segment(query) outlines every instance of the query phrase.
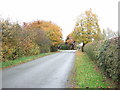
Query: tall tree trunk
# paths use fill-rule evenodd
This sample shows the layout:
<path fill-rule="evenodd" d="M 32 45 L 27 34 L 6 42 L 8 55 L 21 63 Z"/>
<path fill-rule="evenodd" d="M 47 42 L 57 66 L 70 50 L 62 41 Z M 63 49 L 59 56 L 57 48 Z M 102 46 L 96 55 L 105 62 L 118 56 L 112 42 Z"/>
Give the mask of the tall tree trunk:
<path fill-rule="evenodd" d="M 84 52 L 84 48 L 85 44 L 84 42 L 81 48 L 81 51 Z"/>

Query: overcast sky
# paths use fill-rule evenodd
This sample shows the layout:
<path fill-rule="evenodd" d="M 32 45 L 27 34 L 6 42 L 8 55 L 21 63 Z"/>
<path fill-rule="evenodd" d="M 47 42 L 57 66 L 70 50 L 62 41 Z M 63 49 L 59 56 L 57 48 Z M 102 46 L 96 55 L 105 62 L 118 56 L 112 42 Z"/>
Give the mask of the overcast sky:
<path fill-rule="evenodd" d="M 28 22 L 36 20 L 45 20 L 49 21 L 49 20 L 55 23 L 61 27 L 63 31 L 63 33 L 64 39 L 73 29 L 74 28 L 76 19 L 78 16 L 91 8 L 93 12 L 97 14 L 99 18 L 99 22 L 100 26 L 101 29 L 105 28 L 106 29 L 108 27 L 114 31 L 117 31 L 118 29 L 118 1 L 120 1 L 120 0 L 0 0 L 0 17 L 5 18 L 10 18 L 10 20 L 15 22 L 17 21 L 22 23 L 23 22 Z"/>

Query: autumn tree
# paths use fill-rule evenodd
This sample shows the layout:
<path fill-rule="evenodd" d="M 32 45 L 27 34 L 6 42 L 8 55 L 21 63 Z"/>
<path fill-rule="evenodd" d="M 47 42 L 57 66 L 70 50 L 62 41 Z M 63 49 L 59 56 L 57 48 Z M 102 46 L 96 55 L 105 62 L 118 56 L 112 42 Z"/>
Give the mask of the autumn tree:
<path fill-rule="evenodd" d="M 74 49 L 75 45 L 75 41 L 71 34 L 71 32 L 67 37 L 65 41 L 65 43 L 68 47 L 69 45 L 69 49 Z"/>
<path fill-rule="evenodd" d="M 1 21 L 0 25 L 1 23 L 2 37 L 2 55 L 3 59 L 2 57 L 3 60 L 9 59 L 13 59 L 17 57 L 12 54 L 16 51 L 16 47 L 17 43 L 16 42 L 17 38 L 14 36 L 17 36 L 13 34 L 17 27 L 17 29 L 21 29 L 20 28 L 18 24 L 11 24 L 8 20 L 5 20 Z"/>
<path fill-rule="evenodd" d="M 35 29 L 30 30 L 30 35 L 32 37 L 30 37 L 32 41 L 38 45 L 41 53 L 45 53 L 50 52 L 51 41 L 50 40 L 47 35 L 45 31 L 38 28 L 33 28 Z M 29 30 L 27 30 L 28 31 L 29 33 Z"/>
<path fill-rule="evenodd" d="M 62 29 L 57 25 L 49 21 L 36 21 L 29 23 L 25 23 L 24 26 L 25 28 L 30 29 L 35 29 L 35 28 L 43 30 L 47 33 L 47 36 L 50 40 L 51 44 L 51 48 L 54 49 L 56 47 L 58 47 L 62 42 L 63 44 L 62 35 Z M 55 50 L 50 50 L 53 51 Z"/>
<path fill-rule="evenodd" d="M 61 28 L 55 24 L 54 24 L 50 22 L 41 21 L 37 21 L 29 23 L 24 23 L 24 25 L 22 26 L 15 22 L 11 22 L 8 20 L 0 20 L 0 45 L 2 45 L 2 49 L 0 46 L 0 61 L 12 60 L 25 56 L 38 55 L 36 54 L 50 52 L 51 48 L 54 49 L 53 47 L 57 47 L 60 43 L 63 43 L 62 38 Z"/>
<path fill-rule="evenodd" d="M 12 21 L 12 23 L 8 20 L 4 20 L 0 22 L 1 29 L 2 33 L 2 51 L 1 49 L 2 53 L 2 61 L 11 60 L 13 60 L 23 56 L 28 56 L 38 54 L 40 53 L 38 45 L 34 42 L 32 41 L 30 37 L 31 37 L 29 33 L 30 33 L 32 32 L 27 32 L 29 31 L 23 29 L 18 23 L 13 23 Z"/>
<path fill-rule="evenodd" d="M 85 45 L 86 44 L 93 41 L 94 40 L 100 40 L 101 38 L 101 33 L 100 28 L 98 22 L 98 18 L 96 14 L 92 13 L 92 12 L 91 8 L 90 10 L 85 11 L 85 13 L 81 14 L 78 18 L 73 32 L 72 35 L 74 38 L 79 43 L 83 43 L 82 50 L 83 52 L 83 48 Z"/>

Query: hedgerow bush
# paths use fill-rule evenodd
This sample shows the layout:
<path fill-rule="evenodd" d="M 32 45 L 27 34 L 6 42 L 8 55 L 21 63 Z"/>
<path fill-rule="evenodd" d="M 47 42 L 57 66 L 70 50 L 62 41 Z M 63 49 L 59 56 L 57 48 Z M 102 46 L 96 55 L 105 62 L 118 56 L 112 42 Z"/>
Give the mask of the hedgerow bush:
<path fill-rule="evenodd" d="M 0 45 L 2 42 L 2 48 L 0 48 L 1 53 L 0 54 L 0 62 L 2 62 L 10 60 L 14 60 L 21 57 L 26 56 L 36 55 L 40 53 L 50 52 L 50 49 L 51 43 L 49 39 L 46 34 L 46 32 L 40 29 L 41 30 L 35 29 L 30 30 L 25 28 L 21 26 L 17 23 L 12 23 L 7 20 L 0 20 L 1 31 L 0 32 Z"/>
<path fill-rule="evenodd" d="M 25 56 L 35 55 L 40 53 L 40 47 L 34 42 L 30 39 L 30 35 L 26 34 L 24 29 L 24 31 L 22 30 L 12 30 L 14 29 L 10 30 L 2 29 L 3 30 L 2 35 L 2 61 L 11 60 L 17 59 L 17 58 Z"/>
<path fill-rule="evenodd" d="M 69 50 L 71 48 L 69 46 L 65 45 L 61 45 L 60 49 L 63 50 Z"/>
<path fill-rule="evenodd" d="M 114 38 L 107 40 L 98 41 L 90 43 L 87 44 L 84 48 L 85 51 L 91 59 L 92 60 L 94 60 L 98 65 L 103 70 L 105 74 L 106 75 L 113 80 L 118 83 L 120 82 L 120 73 L 119 75 L 120 71 L 120 59 L 118 57 L 118 52 L 120 49 L 119 45 L 118 44 L 118 37 Z"/>
<path fill-rule="evenodd" d="M 51 46 L 50 51 L 53 52 L 57 51 L 59 49 L 57 47 L 53 46 Z"/>

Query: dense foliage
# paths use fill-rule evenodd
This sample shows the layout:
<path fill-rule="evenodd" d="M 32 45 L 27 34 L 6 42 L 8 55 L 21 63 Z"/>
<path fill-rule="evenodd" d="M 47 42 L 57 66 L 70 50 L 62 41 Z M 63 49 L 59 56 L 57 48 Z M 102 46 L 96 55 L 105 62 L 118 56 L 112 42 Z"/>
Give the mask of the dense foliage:
<path fill-rule="evenodd" d="M 63 50 L 70 50 L 70 47 L 68 45 L 64 44 L 60 46 L 60 49 Z"/>
<path fill-rule="evenodd" d="M 98 23 L 98 19 L 96 14 L 92 13 L 92 12 L 91 8 L 90 10 L 85 11 L 85 13 L 80 15 L 77 20 L 74 30 L 72 33 L 72 35 L 76 41 L 76 42 L 81 43 L 83 43 L 82 50 L 83 52 L 83 48 L 85 45 L 86 44 L 93 41 L 94 40 L 99 40 L 103 37 L 101 37 L 101 33 L 100 28 Z"/>
<path fill-rule="evenodd" d="M 101 41 L 97 41 L 92 43 L 87 44 L 84 49 L 85 49 L 85 52 L 89 55 L 91 59 L 95 61 L 97 64 L 98 62 L 99 67 L 103 68 L 102 69 L 108 77 L 112 79 L 116 82 L 120 82 L 120 76 L 119 71 L 120 73 L 120 68 L 119 64 L 120 66 L 120 61 L 118 57 L 118 51 L 120 51 L 120 48 L 118 44 L 118 37 L 115 37 L 117 38 L 113 38 L 108 40 Z"/>
<path fill-rule="evenodd" d="M 38 22 L 31 22 L 31 23 L 26 25 L 24 22 L 24 26 L 19 25 L 18 23 L 14 23 L 7 20 L 0 20 L 0 28 L 1 26 L 0 33 L 0 45 L 2 42 L 2 48 L 0 48 L 1 52 L 0 54 L 1 58 L 1 61 L 12 60 L 16 59 L 20 57 L 27 56 L 36 55 L 40 53 L 54 51 L 58 50 L 54 47 L 57 47 L 62 41 L 62 36 L 61 29 L 56 25 L 50 22 L 40 21 L 42 22 L 36 21 Z M 39 26 L 39 23 L 43 23 L 41 22 L 45 23 Z M 42 28 L 42 27 L 46 27 L 47 28 Z"/>
<path fill-rule="evenodd" d="M 76 45 L 75 40 L 73 37 L 71 32 L 67 37 L 65 41 L 66 48 L 67 46 L 69 50 L 71 50 L 75 49 L 75 43 Z"/>
<path fill-rule="evenodd" d="M 51 42 L 53 48 L 54 47 L 58 47 L 62 42 L 63 44 L 62 35 L 62 29 L 60 27 L 53 23 L 49 21 L 50 22 L 46 21 L 38 21 L 40 20 L 29 23 L 25 23 L 24 27 L 28 29 L 32 29 L 32 30 L 37 28 L 39 31 L 41 29 L 45 31 Z"/>

